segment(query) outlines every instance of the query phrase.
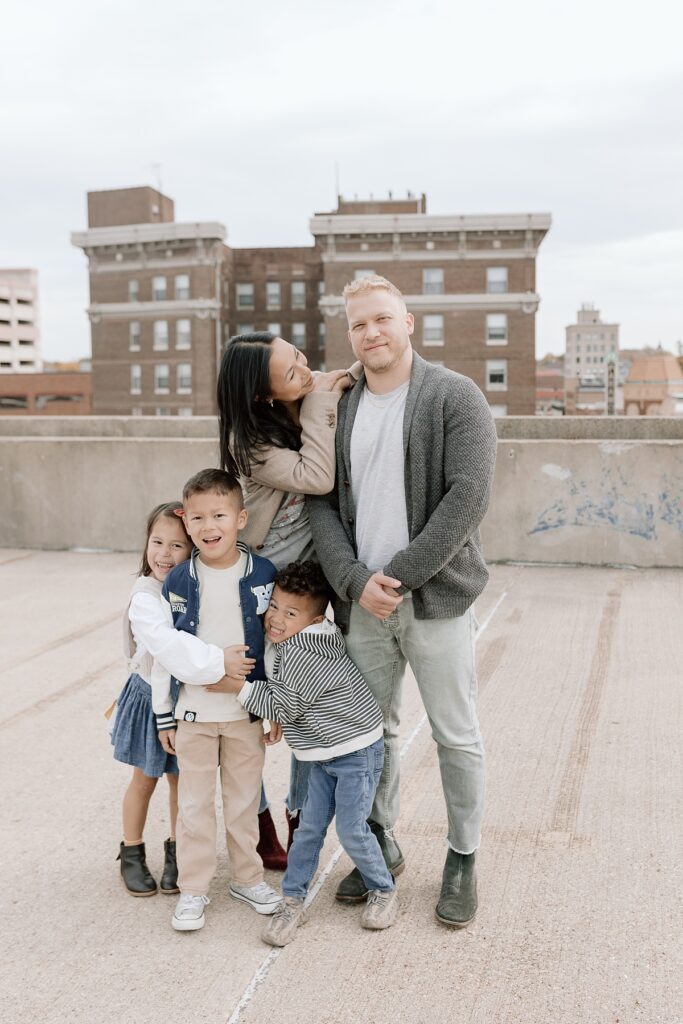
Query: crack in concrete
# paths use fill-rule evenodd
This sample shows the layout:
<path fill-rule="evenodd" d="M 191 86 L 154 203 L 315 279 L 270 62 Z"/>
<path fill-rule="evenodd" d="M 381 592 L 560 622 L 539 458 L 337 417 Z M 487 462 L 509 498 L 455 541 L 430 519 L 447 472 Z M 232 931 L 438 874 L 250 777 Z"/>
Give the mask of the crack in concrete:
<path fill-rule="evenodd" d="M 613 639 L 621 603 L 622 583 L 618 583 L 608 593 L 607 600 L 603 608 L 587 682 L 581 702 L 577 727 L 561 780 L 549 832 L 574 835 L 591 748 L 597 727 L 604 685 L 607 677 Z"/>

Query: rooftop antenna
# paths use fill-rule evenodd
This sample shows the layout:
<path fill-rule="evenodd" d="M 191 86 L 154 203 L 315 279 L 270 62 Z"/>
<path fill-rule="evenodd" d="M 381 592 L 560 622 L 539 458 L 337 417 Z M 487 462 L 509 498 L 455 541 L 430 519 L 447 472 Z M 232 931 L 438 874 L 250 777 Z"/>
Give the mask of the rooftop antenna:
<path fill-rule="evenodd" d="M 340 187 L 340 170 L 339 163 L 336 161 L 334 166 L 335 172 L 335 194 L 337 199 L 341 196 Z"/>

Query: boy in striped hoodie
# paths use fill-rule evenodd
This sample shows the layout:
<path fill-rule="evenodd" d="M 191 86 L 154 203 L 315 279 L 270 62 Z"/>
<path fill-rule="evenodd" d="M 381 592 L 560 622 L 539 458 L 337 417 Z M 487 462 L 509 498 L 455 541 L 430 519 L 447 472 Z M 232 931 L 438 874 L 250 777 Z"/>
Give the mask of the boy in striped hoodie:
<path fill-rule="evenodd" d="M 276 574 L 273 593 L 265 616 L 267 680 L 243 683 L 225 679 L 216 686 L 230 686 L 244 707 L 256 715 L 281 724 L 285 738 L 295 757 L 312 763 L 308 792 L 290 851 L 282 888 L 284 898 L 263 933 L 264 942 L 282 947 L 292 940 L 297 927 L 306 920 L 305 898 L 314 875 L 329 824 L 336 815 L 336 828 L 341 844 L 362 875 L 369 892 L 361 923 L 364 928 L 383 929 L 394 923 L 399 908 L 394 880 L 387 868 L 378 841 L 367 822 L 383 767 L 384 751 L 382 714 L 362 675 L 348 656 L 340 629 L 324 616 L 332 592 L 319 564 L 309 561 L 287 565 Z"/>

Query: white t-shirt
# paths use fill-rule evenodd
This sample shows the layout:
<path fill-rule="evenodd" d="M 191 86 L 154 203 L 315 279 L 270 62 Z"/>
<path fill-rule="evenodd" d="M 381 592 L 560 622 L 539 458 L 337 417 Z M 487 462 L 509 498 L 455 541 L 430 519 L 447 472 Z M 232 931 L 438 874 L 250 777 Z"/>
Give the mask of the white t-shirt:
<path fill-rule="evenodd" d="M 235 644 L 244 644 L 244 629 L 240 602 L 239 583 L 246 570 L 246 554 L 242 552 L 235 565 L 226 569 L 216 569 L 206 565 L 198 558 L 195 562 L 199 583 L 199 618 L 197 636 L 205 642 L 223 648 Z M 239 702 L 235 694 L 206 692 L 202 686 L 182 685 L 176 709 L 176 718 L 182 720 L 187 712 L 195 712 L 198 721 L 233 721 L 248 718 L 248 713 Z"/>
<path fill-rule="evenodd" d="M 409 380 L 393 391 L 382 395 L 373 394 L 365 385 L 358 407 L 351 436 L 351 482 L 356 512 L 356 541 L 359 560 L 373 571 L 382 571 L 396 553 L 409 545 L 404 478 L 405 462 L 403 443 L 403 423 Z"/>

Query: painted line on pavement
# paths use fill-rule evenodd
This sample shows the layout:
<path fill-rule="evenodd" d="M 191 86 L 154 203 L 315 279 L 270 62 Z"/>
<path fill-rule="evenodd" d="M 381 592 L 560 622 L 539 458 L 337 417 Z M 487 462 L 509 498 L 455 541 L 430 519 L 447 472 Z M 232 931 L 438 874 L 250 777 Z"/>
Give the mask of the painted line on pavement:
<path fill-rule="evenodd" d="M 273 965 L 283 952 L 285 947 L 274 947 L 267 955 L 257 969 L 243 993 L 241 998 L 226 1024 L 239 1024 L 242 1014 L 247 1008 L 262 984 L 266 979 Z M 314 901 L 323 885 L 333 870 L 344 851 L 340 844 L 333 854 L 306 897 L 305 906 L 310 906 Z M 507 591 L 504 591 L 483 623 L 478 627 L 475 637 L 475 645 L 490 623 L 498 609 L 507 595 Z M 427 721 L 427 715 L 424 714 L 407 739 L 400 751 L 400 758 L 403 758 Z"/>

